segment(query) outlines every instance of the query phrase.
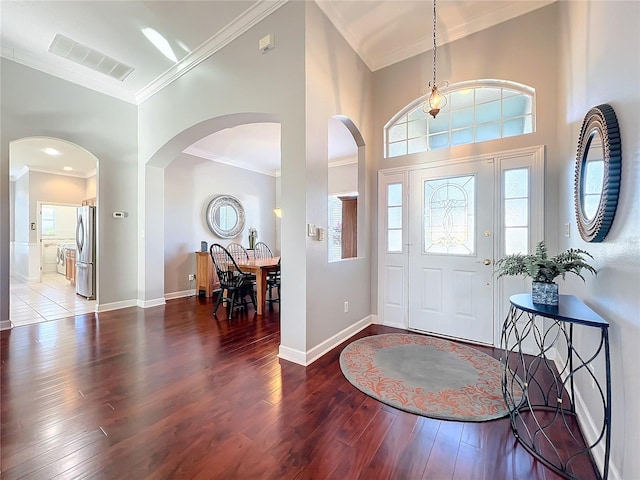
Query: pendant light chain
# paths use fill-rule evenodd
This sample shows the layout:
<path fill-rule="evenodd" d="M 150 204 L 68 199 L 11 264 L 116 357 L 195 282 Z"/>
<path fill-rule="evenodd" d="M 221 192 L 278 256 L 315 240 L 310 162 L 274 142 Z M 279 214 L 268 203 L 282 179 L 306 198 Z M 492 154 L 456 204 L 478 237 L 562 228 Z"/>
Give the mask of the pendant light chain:
<path fill-rule="evenodd" d="M 433 5 L 433 85 L 436 86 L 436 67 L 437 63 L 436 48 L 436 37 L 437 19 L 436 14 L 436 0 L 434 0 Z"/>

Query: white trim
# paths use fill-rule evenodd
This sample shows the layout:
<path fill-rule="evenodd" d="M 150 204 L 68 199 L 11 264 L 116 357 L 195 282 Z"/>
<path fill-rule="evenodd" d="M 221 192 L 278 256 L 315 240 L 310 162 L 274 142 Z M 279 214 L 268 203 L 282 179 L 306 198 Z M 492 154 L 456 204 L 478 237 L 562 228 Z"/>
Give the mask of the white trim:
<path fill-rule="evenodd" d="M 307 367 L 306 356 L 304 352 L 281 345 L 280 344 L 279 349 L 278 358 L 289 361 Z"/>
<path fill-rule="evenodd" d="M 258 173 L 275 177 L 279 176 L 279 170 L 270 170 L 257 168 L 255 164 L 248 163 L 239 161 L 216 155 L 209 151 L 199 148 L 200 147 L 188 146 L 183 152 L 183 153 L 217 162 L 238 168 Z"/>
<path fill-rule="evenodd" d="M 273 0 L 257 2 L 237 17 L 189 54 L 182 60 L 170 68 L 135 94 L 136 104 L 139 105 L 220 50 L 285 4 L 289 0 Z"/>
<path fill-rule="evenodd" d="M 196 293 L 195 289 L 191 289 L 189 290 L 177 291 L 175 292 L 167 293 L 166 292 L 164 296 L 165 300 L 169 300 L 188 297 L 194 296 Z"/>
<path fill-rule="evenodd" d="M 372 324 L 375 318 L 372 314 L 368 316 L 344 329 L 305 353 L 282 345 L 280 344 L 278 356 L 280 358 L 306 367 L 334 348 L 350 338 L 368 326 Z"/>
<path fill-rule="evenodd" d="M 96 305 L 95 312 L 99 313 L 109 311 L 132 307 L 136 307 L 138 305 L 138 301 L 134 299 L 131 300 L 121 301 L 102 304 Z"/>
<path fill-rule="evenodd" d="M 328 163 L 328 168 L 343 166 L 353 164 L 357 164 L 358 162 L 358 158 L 359 157 L 350 155 L 351 156 L 346 156 L 338 158 L 334 160 L 330 160 Z"/>
<path fill-rule="evenodd" d="M 157 306 L 165 305 L 167 303 L 166 302 L 164 297 L 159 297 L 159 298 L 148 300 L 137 300 L 137 306 L 141 308 L 149 308 Z"/>
<path fill-rule="evenodd" d="M 4 320 L 0 321 L 0 331 L 5 330 L 9 330 L 13 328 L 12 322 L 9 320 Z"/>

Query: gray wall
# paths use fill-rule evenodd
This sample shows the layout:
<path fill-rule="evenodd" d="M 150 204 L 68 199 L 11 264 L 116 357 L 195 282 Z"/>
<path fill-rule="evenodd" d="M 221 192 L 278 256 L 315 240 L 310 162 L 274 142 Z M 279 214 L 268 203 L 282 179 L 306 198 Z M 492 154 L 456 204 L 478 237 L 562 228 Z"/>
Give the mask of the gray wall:
<path fill-rule="evenodd" d="M 559 6 L 560 35 L 558 41 L 559 65 L 558 88 L 560 92 L 558 114 L 559 224 L 570 223 L 571 235 L 568 239 L 561 232 L 558 239 L 560 249 L 582 248 L 594 255 L 597 277 L 588 276 L 585 285 L 580 279 L 568 277 L 561 287 L 580 298 L 610 323 L 613 403 L 612 412 L 612 465 L 622 479 L 640 479 L 640 458 L 638 454 L 640 443 L 640 348 L 640 134 L 640 57 L 638 53 L 640 16 L 640 2 L 561 2 Z M 622 143 L 622 182 L 616 215 L 610 232 L 602 243 L 587 243 L 582 240 L 577 229 L 573 203 L 575 157 L 582 120 L 590 108 L 608 102 L 614 109 L 618 119 Z M 595 411 L 594 391 L 588 379 L 577 378 L 577 386 L 586 405 Z M 598 337 L 592 329 L 577 329 L 576 344 L 578 348 L 592 348 Z"/>
<path fill-rule="evenodd" d="M 165 257 L 164 268 L 164 288 L 166 294 L 186 291 L 193 287 L 188 280 L 188 275 L 196 272 L 195 251 L 200 251 L 200 242 L 228 244 L 232 241 L 240 243 L 248 248 L 248 228 L 253 227 L 257 229 L 258 239 L 276 250 L 275 239 L 276 218 L 274 214 L 276 192 L 275 177 L 238 168 L 185 154 L 181 154 L 166 168 L 164 193 L 165 219 L 164 246 Z M 213 196 L 221 194 L 235 196 L 244 206 L 246 218 L 245 230 L 235 239 L 222 239 L 214 235 L 209 229 L 206 222 L 206 209 Z"/>
<path fill-rule="evenodd" d="M 359 250 L 357 258 L 329 263 L 327 239 L 321 242 L 308 237 L 306 241 L 307 275 L 307 351 L 360 321 L 369 318 L 371 299 L 370 294 L 371 254 L 369 236 L 371 216 L 371 197 L 373 174 L 371 157 L 373 138 L 371 127 L 371 72 L 335 29 L 315 3 L 308 1 L 306 19 L 306 189 L 307 221 L 326 228 L 328 220 L 328 123 L 330 118 L 336 115 L 344 116 L 351 120 L 364 140 L 364 145 L 359 152 L 358 181 L 359 196 L 358 209 Z M 345 313 L 342 308 L 345 301 L 349 301 L 349 312 Z"/>
<path fill-rule="evenodd" d="M 0 87 L 2 135 L 1 141 L 0 198 L 0 320 L 8 319 L 9 271 L 9 181 L 8 170 L 10 141 L 31 136 L 46 136 L 58 138 L 77 144 L 98 158 L 98 188 L 100 195 L 100 210 L 98 214 L 98 300 L 100 304 L 137 299 L 137 196 L 137 114 L 135 106 L 15 63 L 2 58 L 2 82 Z M 117 210 L 129 211 L 129 218 L 115 221 L 110 213 Z"/>
<path fill-rule="evenodd" d="M 164 234 L 162 223 L 165 214 L 156 206 L 164 205 L 162 189 L 152 187 L 151 182 L 165 182 L 154 172 L 152 178 L 146 178 L 151 168 L 163 169 L 176 158 L 183 149 L 195 141 L 220 129 L 252 121 L 276 121 L 281 123 L 282 169 L 281 185 L 282 229 L 282 282 L 287 285 L 287 300 L 281 311 L 282 343 L 298 351 L 306 351 L 305 329 L 306 284 L 305 219 L 305 185 L 304 64 L 304 2 L 290 2 L 141 105 L 139 109 L 139 161 L 143 177 L 140 186 L 147 194 L 141 201 L 141 225 L 146 237 L 139 245 L 141 269 L 145 269 L 145 284 L 138 285 L 141 295 L 151 300 L 164 291 L 163 272 L 150 270 L 152 265 L 164 265 L 164 251 L 151 240 Z M 276 47 L 264 55 L 258 49 L 258 40 L 268 34 L 274 35 Z M 155 198 L 148 195 L 149 190 L 158 194 Z"/>

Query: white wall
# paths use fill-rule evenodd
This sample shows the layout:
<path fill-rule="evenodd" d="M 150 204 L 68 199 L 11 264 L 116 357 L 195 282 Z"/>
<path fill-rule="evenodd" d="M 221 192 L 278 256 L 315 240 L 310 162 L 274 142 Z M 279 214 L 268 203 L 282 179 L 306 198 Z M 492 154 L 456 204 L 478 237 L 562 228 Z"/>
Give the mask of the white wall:
<path fill-rule="evenodd" d="M 137 237 L 137 112 L 135 106 L 1 58 L 2 82 L 0 86 L 0 118 L 2 127 L 0 159 L 0 321 L 9 318 L 9 202 L 9 141 L 32 136 L 49 136 L 73 142 L 99 158 L 98 175 L 101 208 L 98 212 L 98 300 L 100 304 L 131 301 L 137 299 Z M 114 210 L 129 212 L 127 219 L 113 219 L 110 214 Z"/>
<path fill-rule="evenodd" d="M 251 226 L 257 229 L 258 239 L 275 249 L 276 219 L 273 210 L 276 206 L 276 187 L 275 177 L 238 168 L 185 154 L 181 154 L 165 170 L 165 186 L 164 190 L 165 220 L 164 246 L 165 256 L 164 282 L 165 294 L 186 291 L 193 287 L 188 280 L 188 275 L 196 272 L 195 252 L 200 250 L 200 242 L 228 244 L 232 241 L 240 243 L 248 248 L 248 230 Z M 246 219 L 245 228 L 236 239 L 222 239 L 214 235 L 209 229 L 206 222 L 206 209 L 213 196 L 222 194 L 235 196 L 243 204 Z"/>
<path fill-rule="evenodd" d="M 559 65 L 558 88 L 561 93 L 558 97 L 559 177 L 559 224 L 570 223 L 571 238 L 559 235 L 558 242 L 561 249 L 573 247 L 588 250 L 595 258 L 597 277 L 588 276 L 585 284 L 575 277 L 561 285 L 564 292 L 575 294 L 610 323 L 613 404 L 612 409 L 612 478 L 631 479 L 640 478 L 640 457 L 637 450 L 640 445 L 640 348 L 640 188 L 640 57 L 638 53 L 640 16 L 640 2 L 610 1 L 606 2 L 561 2 L 559 6 L 560 35 L 558 39 Z M 575 219 L 573 196 L 575 157 L 582 120 L 590 108 L 603 103 L 611 104 L 616 113 L 620 129 L 622 148 L 622 179 L 618 207 L 610 232 L 602 243 L 586 243 L 579 236 Z M 594 392 L 589 382 L 578 378 L 577 387 L 591 414 L 596 416 Z M 597 342 L 597 333 L 591 329 L 577 329 L 576 348 L 587 348 Z"/>

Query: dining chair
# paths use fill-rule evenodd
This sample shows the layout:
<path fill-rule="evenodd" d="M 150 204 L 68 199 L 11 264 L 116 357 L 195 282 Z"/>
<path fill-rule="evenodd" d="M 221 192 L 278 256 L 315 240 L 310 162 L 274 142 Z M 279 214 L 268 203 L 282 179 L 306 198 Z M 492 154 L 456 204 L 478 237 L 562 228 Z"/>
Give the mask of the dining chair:
<path fill-rule="evenodd" d="M 248 262 L 250 258 L 248 252 L 240 243 L 233 242 L 228 244 L 226 248 L 236 262 L 240 264 Z M 254 274 L 248 273 L 247 278 L 251 280 L 255 283 L 256 279 Z"/>
<path fill-rule="evenodd" d="M 254 258 L 258 259 L 267 258 L 273 257 L 273 254 L 271 250 L 267 244 L 263 242 L 257 242 L 254 246 Z"/>
<path fill-rule="evenodd" d="M 226 249 L 237 262 L 245 262 L 249 260 L 249 255 L 246 249 L 242 245 L 238 243 L 232 242 L 227 245 Z"/>
<path fill-rule="evenodd" d="M 219 244 L 212 244 L 210 247 L 210 254 L 213 261 L 220 284 L 220 291 L 216 305 L 213 313 L 217 318 L 217 311 L 221 303 L 226 303 L 228 311 L 228 319 L 231 319 L 234 308 L 247 308 L 246 296 L 249 295 L 255 310 L 257 304 L 254 291 L 255 277 L 242 271 L 231 254 L 226 248 Z"/>
<path fill-rule="evenodd" d="M 266 280 L 267 284 L 267 303 L 269 303 L 269 310 L 273 312 L 273 304 L 276 303 L 280 304 L 281 290 L 281 280 L 280 259 L 277 265 L 277 269 L 269 273 Z M 273 298 L 272 293 L 273 288 L 277 288 L 277 298 Z"/>

